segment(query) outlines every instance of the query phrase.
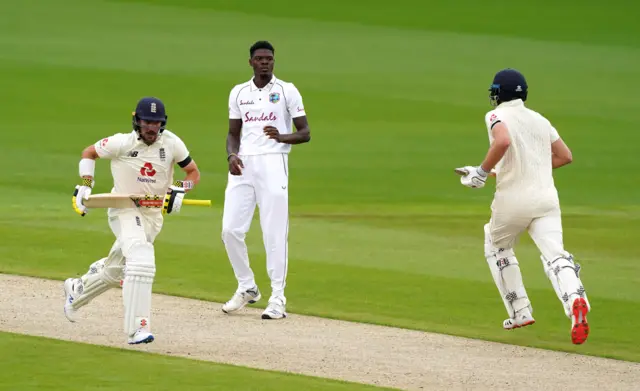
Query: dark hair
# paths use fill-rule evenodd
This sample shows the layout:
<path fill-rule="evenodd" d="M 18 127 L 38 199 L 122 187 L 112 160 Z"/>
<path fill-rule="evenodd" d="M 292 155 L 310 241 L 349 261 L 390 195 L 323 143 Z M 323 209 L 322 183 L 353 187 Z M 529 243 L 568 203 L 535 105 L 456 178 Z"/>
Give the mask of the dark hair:
<path fill-rule="evenodd" d="M 255 51 L 261 49 L 267 49 L 271 51 L 275 54 L 275 50 L 273 46 L 267 41 L 258 41 L 252 45 L 250 49 L 250 57 L 253 57 Z"/>

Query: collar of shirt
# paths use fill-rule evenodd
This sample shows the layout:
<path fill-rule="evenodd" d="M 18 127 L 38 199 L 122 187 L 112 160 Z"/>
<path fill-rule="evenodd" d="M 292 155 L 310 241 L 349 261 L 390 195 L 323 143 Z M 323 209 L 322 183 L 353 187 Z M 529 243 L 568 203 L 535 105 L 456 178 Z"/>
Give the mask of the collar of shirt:
<path fill-rule="evenodd" d="M 141 137 L 136 130 L 132 130 L 131 134 L 134 138 L 135 142 L 135 146 L 140 146 L 149 147 L 157 145 L 161 145 L 161 147 L 164 143 L 163 142 L 164 138 L 162 134 L 163 133 L 159 133 L 157 138 L 155 142 L 153 144 L 149 145 L 148 145 L 143 141 Z"/>
<path fill-rule="evenodd" d="M 498 107 L 510 107 L 523 106 L 524 104 L 524 102 L 520 99 L 516 99 L 511 101 L 501 103 Z"/>
<path fill-rule="evenodd" d="M 270 81 L 266 86 L 262 88 L 258 88 L 255 84 L 254 82 L 255 76 L 251 78 L 250 83 L 250 91 L 252 92 L 257 90 L 266 89 L 270 91 L 271 89 L 275 84 L 277 79 L 276 79 L 275 75 L 272 75 L 272 77 Z"/>

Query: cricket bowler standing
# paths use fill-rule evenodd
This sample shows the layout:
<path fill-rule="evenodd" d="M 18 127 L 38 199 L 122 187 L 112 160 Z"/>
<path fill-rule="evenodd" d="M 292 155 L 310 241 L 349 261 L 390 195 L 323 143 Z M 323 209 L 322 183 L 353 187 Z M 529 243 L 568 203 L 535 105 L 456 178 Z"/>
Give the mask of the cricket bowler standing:
<path fill-rule="evenodd" d="M 129 133 L 119 133 L 98 141 L 84 149 L 79 165 L 79 172 L 82 182 L 82 186 L 76 186 L 73 203 L 75 211 L 83 216 L 88 212 L 82 201 L 90 196 L 94 183 L 95 162 L 98 158 L 111 160 L 113 183 L 112 193 L 164 195 L 164 208 L 150 208 L 108 209 L 108 223 L 116 238 L 108 256 L 91 264 L 87 273 L 80 278 L 68 278 L 64 284 L 65 297 L 64 312 L 68 319 L 73 322 L 76 311 L 99 295 L 112 288 L 118 287 L 123 279 L 124 328 L 129 344 L 149 343 L 154 340 L 150 325 L 152 286 L 156 272 L 154 248 L 153 244 L 163 225 L 163 214 L 174 214 L 180 211 L 185 192 L 191 189 L 199 182 L 200 174 L 197 166 L 184 143 L 177 135 L 165 129 L 167 118 L 163 102 L 157 98 L 145 97 L 139 101 L 133 116 L 133 131 Z M 182 168 L 186 175 L 183 181 L 173 181 L 175 163 Z"/>
<path fill-rule="evenodd" d="M 265 249 L 268 275 L 271 281 L 271 294 L 268 305 L 262 315 L 262 319 L 280 319 L 286 317 L 286 304 L 285 289 L 288 263 L 288 230 L 289 226 L 288 205 L 288 156 L 292 145 L 310 142 L 310 131 L 301 95 L 295 86 L 273 76 L 275 48 L 267 41 L 259 41 L 250 47 L 249 63 L 255 75 L 248 81 L 233 87 L 229 96 L 229 128 L 226 144 L 229 171 L 225 197 L 222 226 L 222 238 L 238 284 L 237 290 L 231 299 L 222 306 L 222 312 L 231 313 L 259 300 L 261 296 L 250 265 L 245 237 L 249 229 L 257 204 Z M 297 131 L 292 131 L 292 121 Z"/>
<path fill-rule="evenodd" d="M 524 76 L 515 69 L 504 69 L 497 73 L 490 88 L 490 102 L 495 108 L 484 116 L 489 134 L 490 148 L 480 167 L 467 166 L 455 170 L 462 175 L 461 182 L 465 187 L 482 188 L 487 177 L 495 166 L 496 186 L 490 221 L 484 226 L 485 238 L 485 255 L 494 280 L 509 315 L 503 323 L 503 328 L 509 330 L 533 324 L 532 306 L 524 286 L 520 268 L 514 252 L 514 247 L 521 233 L 527 230 L 540 252 L 545 272 L 563 306 L 565 313 L 571 320 L 571 339 L 574 344 L 583 344 L 589 335 L 589 327 L 586 316 L 591 307 L 579 276 L 580 266 L 574 260 L 573 256 L 564 249 L 559 197 L 551 171 L 572 162 L 572 154 L 556 130 L 546 118 L 523 105 L 527 98 L 528 87 Z"/>

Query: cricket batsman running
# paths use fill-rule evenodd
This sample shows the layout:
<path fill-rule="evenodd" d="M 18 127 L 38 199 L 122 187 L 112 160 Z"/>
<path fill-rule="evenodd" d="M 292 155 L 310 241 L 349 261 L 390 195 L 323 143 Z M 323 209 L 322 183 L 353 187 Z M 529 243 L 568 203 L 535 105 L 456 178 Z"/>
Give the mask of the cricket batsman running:
<path fill-rule="evenodd" d="M 67 318 L 73 322 L 76 311 L 107 290 L 118 286 L 123 279 L 124 328 L 129 344 L 149 343 L 155 340 L 150 328 L 152 286 L 156 270 L 153 244 L 163 225 L 163 214 L 172 214 L 180 211 L 185 193 L 191 189 L 199 182 L 200 174 L 196 164 L 182 140 L 175 134 L 165 129 L 167 118 L 163 102 L 157 98 L 145 97 L 139 101 L 133 116 L 133 131 L 129 133 L 119 133 L 98 141 L 83 150 L 79 168 L 82 185 L 76 186 L 73 203 L 74 209 L 83 217 L 88 211 L 83 202 L 91 193 L 94 183 L 95 160 L 99 158 L 110 160 L 114 186 L 111 193 L 165 195 L 164 209 L 148 208 L 108 209 L 108 223 L 116 238 L 108 256 L 91 264 L 87 273 L 80 278 L 68 278 L 64 284 L 65 297 L 64 312 Z M 186 174 L 183 181 L 173 182 L 174 164 L 179 165 Z"/>
<path fill-rule="evenodd" d="M 564 250 L 559 198 L 551 170 L 564 166 L 572 161 L 572 154 L 556 130 L 546 118 L 525 106 L 528 90 L 524 76 L 515 69 L 504 69 L 497 73 L 490 88 L 490 100 L 495 109 L 488 112 L 485 117 L 486 125 L 489 133 L 490 147 L 481 166 L 467 166 L 455 170 L 462 175 L 461 184 L 473 188 L 483 188 L 487 177 L 495 166 L 496 186 L 490 221 L 484 226 L 485 238 L 485 255 L 494 280 L 509 315 L 502 325 L 508 330 L 531 325 L 535 322 L 531 303 L 526 292 L 514 248 L 521 233 L 527 230 L 540 252 L 545 272 L 563 306 L 565 313 L 571 320 L 571 338 L 574 345 L 586 342 L 589 332 L 586 314 L 590 311 L 590 304 L 579 276 L 580 266 L 574 260 L 573 255 Z"/>

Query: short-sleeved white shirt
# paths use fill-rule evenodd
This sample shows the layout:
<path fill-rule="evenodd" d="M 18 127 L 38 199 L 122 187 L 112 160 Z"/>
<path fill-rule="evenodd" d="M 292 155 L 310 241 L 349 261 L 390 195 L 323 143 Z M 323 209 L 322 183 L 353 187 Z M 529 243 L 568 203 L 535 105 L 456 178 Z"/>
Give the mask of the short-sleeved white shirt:
<path fill-rule="evenodd" d="M 488 112 L 485 116 L 485 121 L 489 135 L 489 141 L 493 142 L 492 129 L 497 123 L 503 122 L 508 129 L 511 143 L 506 153 L 496 167 L 496 196 L 505 195 L 518 198 L 526 202 L 531 202 L 531 200 L 552 201 L 557 199 L 557 191 L 555 187 L 552 171 L 552 159 L 551 144 L 560 138 L 558 132 L 544 116 L 526 107 L 522 100 L 518 99 L 500 104 L 497 108 Z"/>
<path fill-rule="evenodd" d="M 275 126 L 281 134 L 291 134 L 293 130 L 292 119 L 306 115 L 301 95 L 295 85 L 273 77 L 270 82 L 263 88 L 258 88 L 254 83 L 253 79 L 233 87 L 229 97 L 229 119 L 242 119 L 242 128 L 239 155 L 255 155 L 271 153 L 288 153 L 292 149 L 290 144 L 280 143 L 265 136 L 262 129 L 266 126 Z"/>
<path fill-rule="evenodd" d="M 188 149 L 182 140 L 169 130 L 164 130 L 153 144 L 148 146 L 140 139 L 136 130 L 129 133 L 118 133 L 98 141 L 94 145 L 99 158 L 111 160 L 111 171 L 113 178 L 113 193 L 164 195 L 172 184 L 175 164 L 185 167 L 191 160 Z M 161 212 L 159 209 L 147 209 L 151 211 Z"/>

